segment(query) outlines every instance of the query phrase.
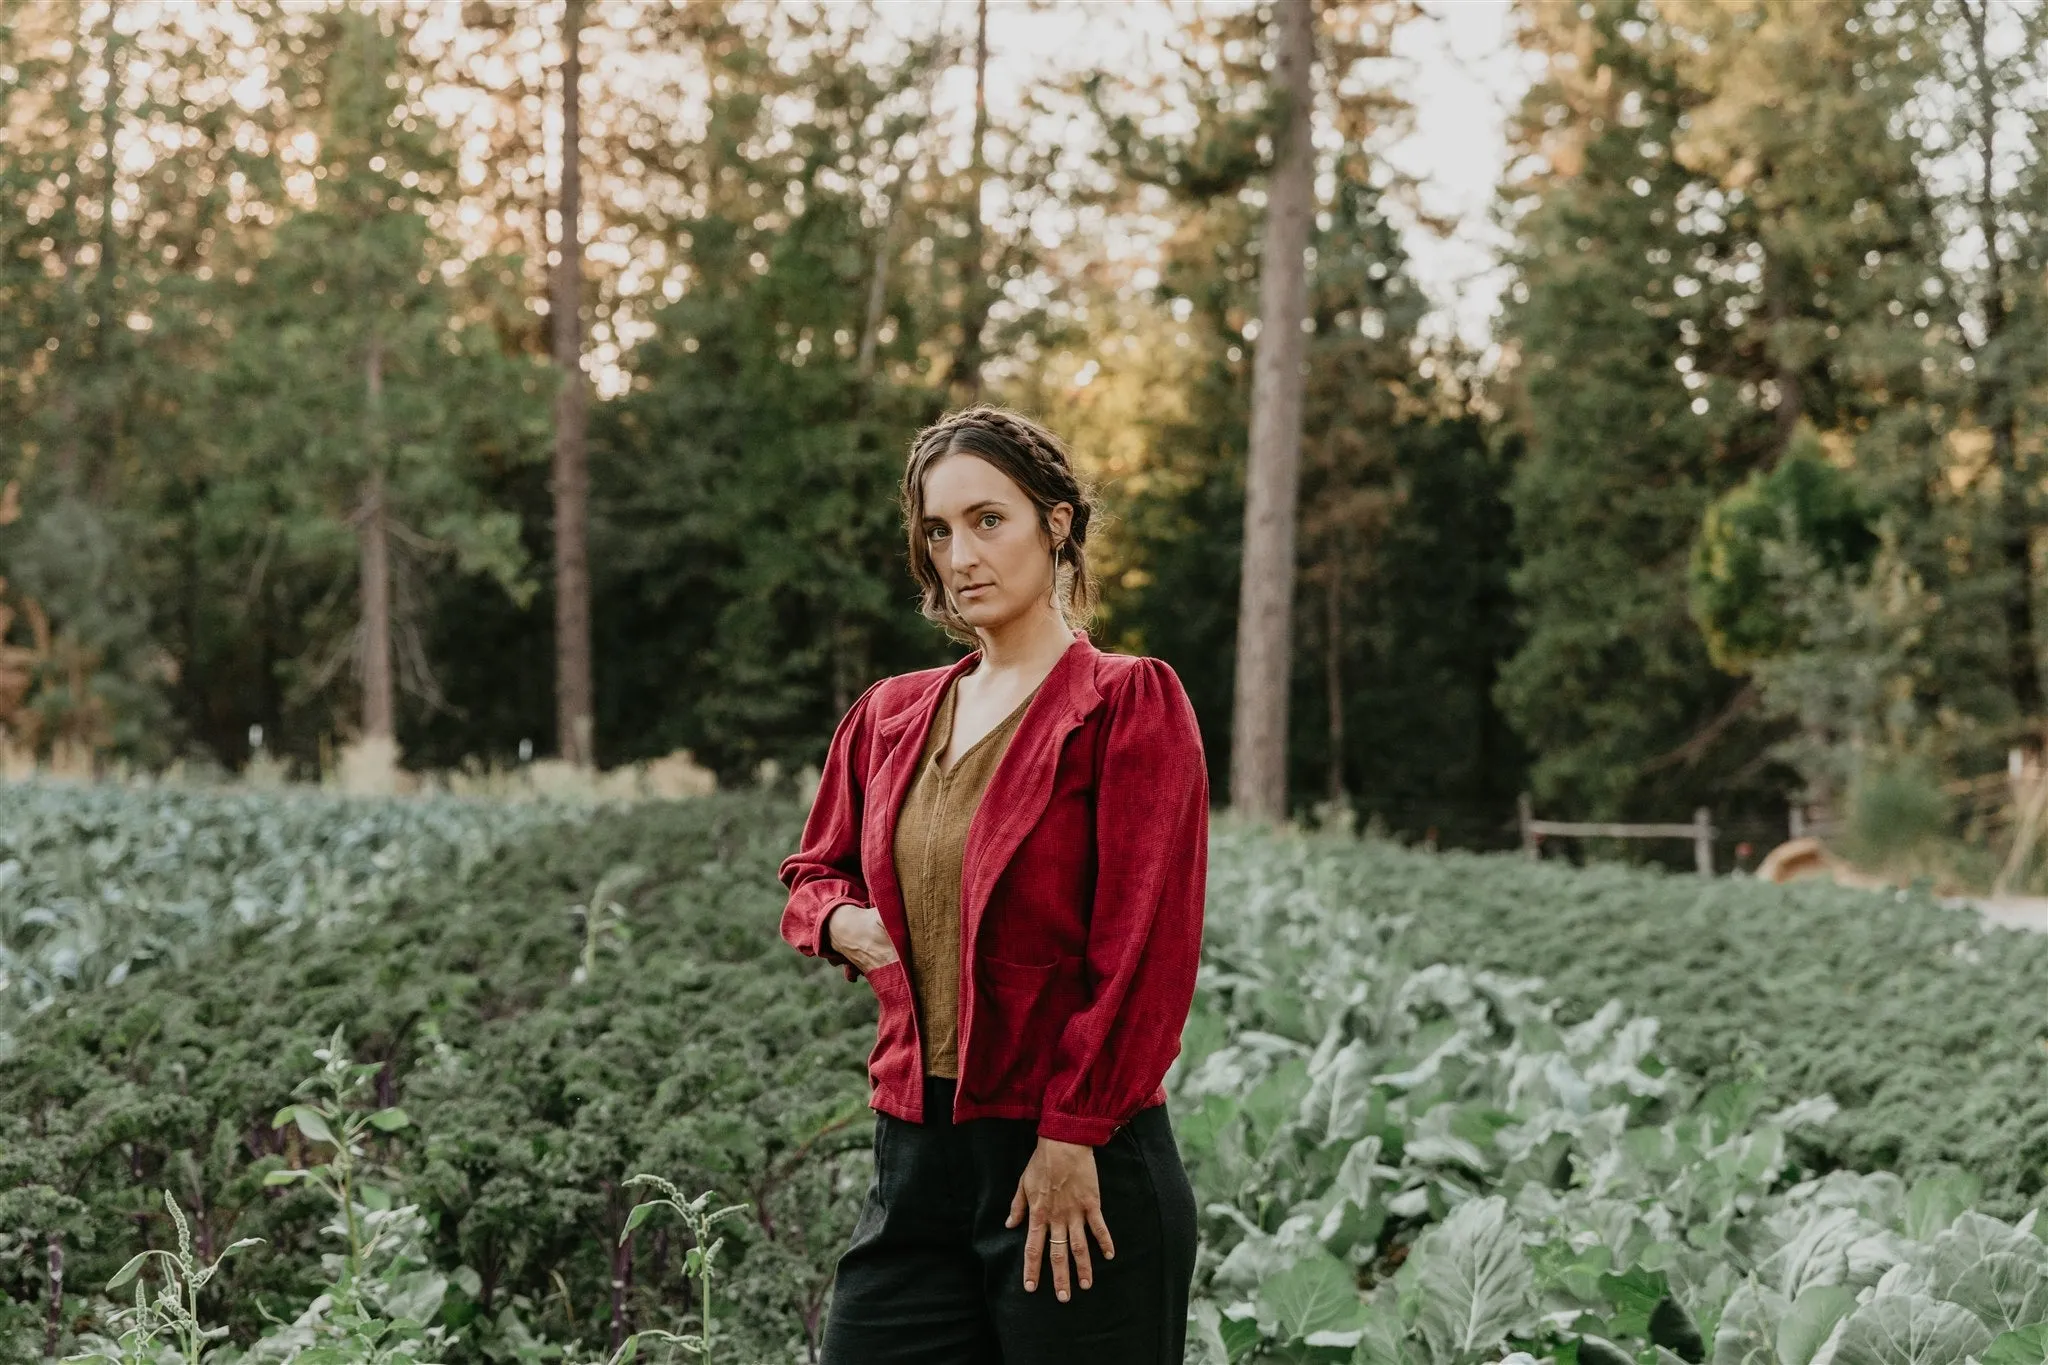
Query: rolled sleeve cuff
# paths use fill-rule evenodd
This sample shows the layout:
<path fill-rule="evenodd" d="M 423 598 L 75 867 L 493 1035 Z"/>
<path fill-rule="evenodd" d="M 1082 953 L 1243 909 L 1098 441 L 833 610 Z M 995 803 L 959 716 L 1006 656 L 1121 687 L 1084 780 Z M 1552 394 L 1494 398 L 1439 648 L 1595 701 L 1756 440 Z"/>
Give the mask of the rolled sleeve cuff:
<path fill-rule="evenodd" d="M 1038 1136 L 1052 1140 L 1095 1147 L 1106 1143 L 1121 1125 L 1118 1121 L 1107 1118 L 1054 1111 L 1042 1112 L 1037 1127 Z"/>

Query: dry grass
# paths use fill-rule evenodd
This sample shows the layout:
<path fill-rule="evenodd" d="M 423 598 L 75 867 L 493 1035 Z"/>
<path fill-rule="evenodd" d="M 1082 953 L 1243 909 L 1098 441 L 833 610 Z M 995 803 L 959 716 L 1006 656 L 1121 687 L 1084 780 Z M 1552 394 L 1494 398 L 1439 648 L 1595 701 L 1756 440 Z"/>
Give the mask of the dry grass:
<path fill-rule="evenodd" d="M 486 764 L 473 760 L 452 770 L 406 770 L 398 747 L 393 741 L 349 741 L 334 750 L 317 782 L 294 781 L 291 764 L 260 749 L 238 774 L 195 768 L 180 760 L 159 771 L 139 771 L 121 763 L 75 762 L 69 754 L 42 761 L 7 744 L 0 735 L 0 781 L 61 781 L 141 787 L 168 786 L 238 787 L 281 790 L 305 785 L 365 798 L 444 794 L 508 802 L 539 801 L 589 805 L 687 799 L 711 795 L 718 790 L 717 778 L 685 749 L 662 757 L 603 770 L 587 769 L 550 759 L 512 765 Z M 780 778 L 771 763 L 756 778 L 771 784 Z"/>

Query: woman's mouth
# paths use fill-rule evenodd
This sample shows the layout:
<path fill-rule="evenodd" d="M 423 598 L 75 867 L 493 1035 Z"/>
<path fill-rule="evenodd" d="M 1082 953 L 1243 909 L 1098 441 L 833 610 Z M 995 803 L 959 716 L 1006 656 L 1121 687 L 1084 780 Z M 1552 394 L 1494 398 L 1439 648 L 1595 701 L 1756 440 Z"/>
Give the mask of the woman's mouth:
<path fill-rule="evenodd" d="M 959 595 L 964 598 L 989 590 L 993 585 L 990 584 L 978 584 L 967 587 L 959 589 Z"/>

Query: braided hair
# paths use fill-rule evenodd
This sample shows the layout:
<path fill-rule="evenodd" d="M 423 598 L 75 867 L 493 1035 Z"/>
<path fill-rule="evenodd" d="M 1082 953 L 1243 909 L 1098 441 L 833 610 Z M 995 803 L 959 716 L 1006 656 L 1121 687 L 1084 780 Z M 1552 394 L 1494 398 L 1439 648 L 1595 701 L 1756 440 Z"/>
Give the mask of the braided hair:
<path fill-rule="evenodd" d="M 923 488 L 925 475 L 938 460 L 955 452 L 978 455 L 1012 480 L 1036 509 L 1040 531 L 1050 537 L 1049 511 L 1061 501 L 1072 507 L 1068 533 L 1055 550 L 1055 600 L 1069 626 L 1084 626 L 1092 617 L 1098 601 L 1097 584 L 1088 566 L 1085 540 L 1095 508 L 1092 492 L 1076 476 L 1066 447 L 1055 434 L 1034 421 L 1001 407 L 982 405 L 946 415 L 917 434 L 907 460 L 900 496 L 907 531 L 911 572 L 921 591 L 920 612 L 964 644 L 980 643 L 972 627 L 953 610 L 921 529 L 924 521 Z"/>

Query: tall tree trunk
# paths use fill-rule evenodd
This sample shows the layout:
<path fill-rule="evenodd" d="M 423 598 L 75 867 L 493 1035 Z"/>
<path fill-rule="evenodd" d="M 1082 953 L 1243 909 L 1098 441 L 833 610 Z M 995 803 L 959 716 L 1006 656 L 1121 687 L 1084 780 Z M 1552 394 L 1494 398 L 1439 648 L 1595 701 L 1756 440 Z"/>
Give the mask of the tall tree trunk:
<path fill-rule="evenodd" d="M 64 1301 L 64 1246 L 62 1233 L 52 1230 L 46 1237 L 46 1270 L 49 1300 L 45 1329 L 44 1358 L 55 1359 L 61 1339 Z"/>
<path fill-rule="evenodd" d="M 1781 350 L 1781 336 L 1791 320 L 1790 294 L 1792 270 L 1777 248 L 1768 248 L 1765 262 L 1767 314 L 1774 334 L 1770 339 L 1769 350 L 1775 369 L 1774 379 L 1778 390 L 1778 402 L 1774 415 L 1774 458 L 1781 458 L 1788 449 L 1804 409 L 1804 397 L 1799 369 Z"/>
<path fill-rule="evenodd" d="M 1345 801 L 1345 729 L 1341 662 L 1342 650 L 1342 556 L 1334 553 L 1329 563 L 1325 604 L 1325 684 L 1327 708 L 1328 782 L 1327 796 L 1334 809 Z"/>
<path fill-rule="evenodd" d="M 558 255 L 552 282 L 553 359 L 561 373 L 555 411 L 555 443 L 552 476 L 554 510 L 557 740 L 559 756 L 575 765 L 587 767 L 594 762 L 594 715 L 590 625 L 590 589 L 588 555 L 587 385 L 581 368 L 580 119 L 580 33 L 586 0 L 567 0 L 563 19 L 562 128 Z"/>
<path fill-rule="evenodd" d="M 97 500 L 110 501 L 120 406 L 115 400 L 116 371 L 115 340 L 120 334 L 113 322 L 118 244 L 114 219 L 120 171 L 116 146 L 125 68 L 119 55 L 120 35 L 116 24 L 119 4 L 109 4 L 104 27 L 101 68 L 106 80 L 99 123 L 103 159 L 99 183 L 97 258 L 92 293 L 92 375 L 87 405 L 93 416 L 92 435 L 100 448 L 86 457 L 79 489 Z"/>
<path fill-rule="evenodd" d="M 970 181 L 972 198 L 968 249 L 968 274 L 962 297 L 961 344 L 951 382 L 956 403 L 964 406 L 979 401 L 982 391 L 983 337 L 994 298 L 989 286 L 985 228 L 982 203 L 987 174 L 985 148 L 987 129 L 986 77 L 988 57 L 987 22 L 988 0 L 978 0 L 975 75 L 975 114 L 972 137 Z"/>
<path fill-rule="evenodd" d="M 1305 344 L 1302 328 L 1307 314 L 1306 250 L 1313 208 L 1313 99 L 1314 19 L 1311 0 L 1282 0 L 1277 5 L 1278 39 L 1271 91 L 1285 118 L 1269 183 L 1261 268 L 1260 321 L 1255 353 L 1236 661 L 1230 794 L 1234 810 L 1257 819 L 1283 821 L 1287 814 L 1288 695 Z"/>
<path fill-rule="evenodd" d="M 2008 684 L 2027 746 L 2039 748 L 2045 689 L 2038 654 L 2033 596 L 2032 513 L 2020 461 L 2011 367 L 2008 307 L 2004 296 L 2005 266 L 1999 243 L 1998 199 L 1995 187 L 1996 159 L 1997 73 L 1987 48 L 1988 0 L 1965 0 L 1962 9 L 1968 30 L 1977 104 L 1975 138 L 1981 180 L 1976 205 L 1979 231 L 1983 237 L 1987 272 L 1982 302 L 1984 343 L 1974 350 L 1980 420 L 1991 434 L 1993 459 L 2000 476 L 1997 541 L 2006 576 L 2003 610 L 2006 631 Z"/>
<path fill-rule="evenodd" d="M 857 357 L 857 374 L 864 383 L 872 378 L 878 362 L 879 333 L 886 318 L 889 271 L 895 252 L 898 226 L 914 169 L 922 154 L 915 150 L 911 156 L 896 164 L 898 174 L 885 196 L 884 216 L 878 232 Z M 923 102 L 924 121 L 918 128 L 918 141 L 922 144 L 931 121 L 932 89 L 944 63 L 934 60 L 926 76 L 918 83 Z M 856 397 L 857 407 L 867 399 L 865 387 Z"/>
<path fill-rule="evenodd" d="M 382 353 L 381 339 L 372 336 L 366 365 L 366 377 L 370 470 L 366 478 L 357 515 L 363 645 L 361 666 L 363 689 L 362 735 L 366 740 L 395 739 L 395 704 L 392 645 L 392 596 L 386 487 L 381 461 Z"/>
<path fill-rule="evenodd" d="M 57 444 L 55 465 L 59 486 L 68 494 L 82 491 L 81 423 L 79 397 L 85 341 L 83 276 L 85 248 L 84 230 L 89 151 L 88 120 L 80 92 L 90 46 L 82 9 L 72 11 L 75 21 L 65 75 L 67 98 L 67 130 L 73 140 L 69 172 L 74 192 L 67 197 L 70 245 L 63 274 L 63 309 L 59 356 L 68 369 L 56 389 L 56 405 L 62 438 Z M 113 86 L 110 76 L 106 93 L 110 99 Z"/>

